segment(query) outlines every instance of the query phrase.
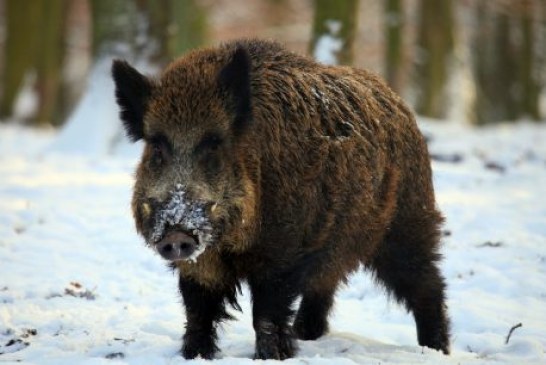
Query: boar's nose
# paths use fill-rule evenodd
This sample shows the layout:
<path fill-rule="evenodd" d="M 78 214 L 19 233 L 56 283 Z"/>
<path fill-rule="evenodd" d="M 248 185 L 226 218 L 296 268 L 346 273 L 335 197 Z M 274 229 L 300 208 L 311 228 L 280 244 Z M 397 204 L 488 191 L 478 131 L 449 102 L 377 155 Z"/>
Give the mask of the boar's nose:
<path fill-rule="evenodd" d="M 197 247 L 197 241 L 189 235 L 180 231 L 171 231 L 166 234 L 164 238 L 159 241 L 156 245 L 156 249 L 163 258 L 170 261 L 182 260 L 188 258 L 194 252 Z"/>

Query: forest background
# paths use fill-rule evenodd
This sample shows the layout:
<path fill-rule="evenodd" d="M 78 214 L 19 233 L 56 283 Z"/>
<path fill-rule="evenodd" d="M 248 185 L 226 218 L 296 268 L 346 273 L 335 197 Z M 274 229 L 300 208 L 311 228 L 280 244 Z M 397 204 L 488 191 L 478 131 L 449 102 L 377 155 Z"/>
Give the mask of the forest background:
<path fill-rule="evenodd" d="M 544 121 L 546 114 L 546 0 L 345 0 L 339 1 L 311 0 L 92 0 L 0 0 L 0 121 L 57 128 L 78 117 L 75 111 L 90 88 L 103 85 L 97 80 L 106 75 L 112 58 L 125 58 L 154 75 L 169 62 L 195 47 L 215 44 L 238 37 L 260 37 L 278 40 L 292 50 L 314 56 L 323 62 L 345 64 L 370 69 L 382 75 L 394 89 L 406 99 L 419 115 L 440 119 L 452 119 L 478 124 L 525 119 Z M 333 54 L 334 58 L 324 55 L 325 51 Z M 101 103 L 95 103 L 95 108 L 101 109 Z M 104 99 L 112 97 L 103 92 Z"/>

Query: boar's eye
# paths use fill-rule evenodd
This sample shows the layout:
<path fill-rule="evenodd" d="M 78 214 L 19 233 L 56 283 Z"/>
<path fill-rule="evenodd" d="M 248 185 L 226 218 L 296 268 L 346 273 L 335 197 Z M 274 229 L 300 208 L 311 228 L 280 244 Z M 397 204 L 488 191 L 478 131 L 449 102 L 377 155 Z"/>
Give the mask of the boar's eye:
<path fill-rule="evenodd" d="M 161 165 L 163 162 L 164 157 L 163 156 L 163 152 L 160 144 L 152 144 L 152 163 L 155 165 Z"/>
<path fill-rule="evenodd" d="M 148 140 L 151 150 L 151 157 L 150 162 L 153 167 L 158 167 L 164 164 L 169 157 L 170 159 L 171 151 L 170 146 L 168 142 L 165 137 L 161 136 L 155 136 Z"/>
<path fill-rule="evenodd" d="M 216 133 L 210 133 L 205 135 L 196 147 L 194 153 L 198 160 L 201 165 L 205 168 L 206 173 L 212 177 L 221 169 L 222 164 L 222 160 L 218 151 L 222 146 L 224 142 L 220 134 Z"/>
<path fill-rule="evenodd" d="M 195 149 L 195 152 L 199 154 L 200 153 L 205 152 L 216 151 L 220 147 L 223 142 L 222 138 L 219 134 L 215 133 L 209 133 L 211 134 L 206 134 L 200 142 Z"/>

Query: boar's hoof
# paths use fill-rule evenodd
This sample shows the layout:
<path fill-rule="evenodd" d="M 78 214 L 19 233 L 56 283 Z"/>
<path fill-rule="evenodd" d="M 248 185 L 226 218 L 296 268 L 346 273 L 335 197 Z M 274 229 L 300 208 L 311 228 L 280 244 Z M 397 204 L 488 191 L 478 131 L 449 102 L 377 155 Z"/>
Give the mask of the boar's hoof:
<path fill-rule="evenodd" d="M 425 346 L 435 350 L 442 351 L 442 354 L 449 355 L 450 351 L 449 346 L 449 337 L 446 331 L 439 331 L 439 332 L 426 336 L 419 336 L 418 341 L 421 346 Z"/>
<path fill-rule="evenodd" d="M 319 318 L 301 318 L 298 312 L 298 315 L 294 323 L 293 328 L 295 334 L 298 339 L 306 341 L 315 340 L 324 335 L 328 330 L 328 325 L 327 321 Z"/>
<path fill-rule="evenodd" d="M 214 342 L 214 337 L 213 335 L 198 333 L 187 333 L 184 337 L 184 341 L 183 346 L 181 352 L 182 356 L 186 359 L 193 359 L 199 356 L 204 359 L 213 359 L 218 349 Z"/>
<path fill-rule="evenodd" d="M 442 352 L 446 355 L 450 354 L 448 321 L 445 313 L 445 309 L 442 309 L 435 312 L 430 311 L 435 314 L 430 318 L 425 318 L 421 315 L 416 315 L 418 341 L 419 345 L 428 347 Z"/>
<path fill-rule="evenodd" d="M 256 350 L 254 359 L 260 359 L 265 360 L 269 359 L 284 360 L 293 357 L 297 351 L 297 347 L 292 330 L 288 327 L 285 328 L 272 333 L 261 332 L 257 333 L 256 342 Z"/>
<path fill-rule="evenodd" d="M 190 257 L 197 247 L 197 242 L 195 238 L 181 231 L 171 231 L 166 234 L 165 237 L 156 244 L 156 248 L 159 254 L 165 259 L 171 261 L 182 260 Z"/>

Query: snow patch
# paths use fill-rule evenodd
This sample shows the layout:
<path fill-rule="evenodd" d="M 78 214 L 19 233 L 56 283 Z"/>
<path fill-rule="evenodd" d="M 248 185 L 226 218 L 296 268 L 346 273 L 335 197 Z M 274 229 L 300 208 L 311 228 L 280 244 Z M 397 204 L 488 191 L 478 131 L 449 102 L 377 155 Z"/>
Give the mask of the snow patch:
<path fill-rule="evenodd" d="M 312 93 L 325 110 L 327 110 L 329 109 L 330 101 L 329 99 L 324 92 L 314 87 L 311 87 L 311 91 Z"/>
<path fill-rule="evenodd" d="M 337 65 L 339 62 L 337 55 L 341 50 L 343 46 L 343 40 L 338 36 L 342 26 L 341 22 L 334 20 L 326 20 L 325 25 L 329 32 L 320 37 L 317 41 L 313 55 L 316 60 L 322 63 L 330 65 Z"/>
<path fill-rule="evenodd" d="M 202 202 L 193 202 L 187 199 L 185 189 L 182 185 L 178 184 L 175 191 L 171 192 L 171 197 L 168 203 L 157 214 L 154 230 L 151 236 L 152 243 L 158 242 L 163 237 L 167 226 L 181 225 L 184 230 L 190 231 L 197 236 L 199 240 L 197 248 L 187 260 L 195 262 L 198 256 L 212 243 L 213 237 L 213 229 L 209 219 L 205 212 L 205 204 Z"/>
<path fill-rule="evenodd" d="M 45 152 L 64 153 L 97 157 L 106 155 L 119 154 L 130 157 L 139 155 L 142 148 L 142 143 L 133 144 L 126 138 L 122 123 L 119 117 L 119 108 L 116 102 L 114 84 L 110 74 L 112 59 L 108 57 L 104 57 L 96 61 L 91 70 L 86 92 L 58 136 Z"/>
<path fill-rule="evenodd" d="M 0 124 L 0 353 L 0 363 L 57 364 L 169 364 L 186 363 L 178 354 L 185 318 L 177 292 L 177 275 L 172 275 L 161 258 L 142 245 L 135 231 L 130 208 L 132 175 L 137 159 L 116 155 L 91 160 L 67 154 L 37 154 L 39 146 L 50 142 L 55 135 L 25 128 Z M 449 357 L 418 345 L 413 317 L 394 302 L 388 302 L 383 289 L 374 286 L 370 276 L 360 271 L 351 276 L 347 285 L 339 288 L 330 320 L 331 332 L 316 341 L 299 341 L 300 350 L 295 359 L 286 360 L 285 364 L 333 365 L 358 364 L 413 364 L 482 365 L 543 364 L 546 347 L 546 249 L 546 206 L 543 201 L 546 177 L 546 124 L 529 122 L 473 128 L 461 123 L 446 123 L 419 118 L 418 123 L 429 138 L 431 154 L 459 154 L 462 158 L 453 162 L 434 160 L 432 164 L 438 203 L 447 220 L 444 229 L 441 268 L 447 282 L 447 298 L 452 325 L 452 353 Z M 213 364 L 278 364 L 274 361 L 252 361 L 255 337 L 252 327 L 252 302 L 247 286 L 243 285 L 238 301 L 244 311 L 231 313 L 238 320 L 226 322 L 218 332 L 220 352 Z M 82 288 L 92 288 L 96 300 L 61 294 L 70 282 L 82 283 Z M 505 167 L 504 172 L 484 168 L 485 162 L 494 162 Z M 517 323 L 523 324 L 505 344 L 508 331 Z M 124 358 L 108 359 L 118 353 L 126 354 Z M 212 364 L 204 359 L 188 363 Z M 38 335 L 25 335 L 34 329 Z M 30 343 L 24 347 L 17 339 Z"/>
<path fill-rule="evenodd" d="M 94 155 L 104 155 L 111 152 L 116 141 L 121 140 L 122 134 L 121 122 L 118 116 L 118 107 L 115 102 L 114 91 L 114 86 L 109 73 L 111 62 L 110 58 L 104 58 L 97 61 L 90 73 L 88 89 L 84 96 L 60 133 L 56 141 L 50 146 L 50 150 L 55 152 Z"/>
<path fill-rule="evenodd" d="M 25 120 L 33 117 L 36 113 L 38 108 L 39 100 L 35 87 L 36 81 L 36 71 L 26 72 L 21 89 L 18 94 L 14 102 L 13 115 L 13 120 Z"/>

